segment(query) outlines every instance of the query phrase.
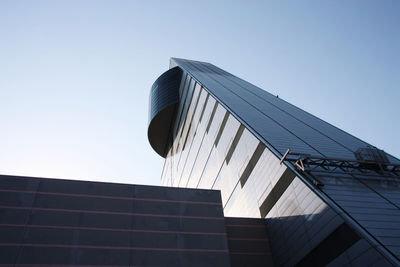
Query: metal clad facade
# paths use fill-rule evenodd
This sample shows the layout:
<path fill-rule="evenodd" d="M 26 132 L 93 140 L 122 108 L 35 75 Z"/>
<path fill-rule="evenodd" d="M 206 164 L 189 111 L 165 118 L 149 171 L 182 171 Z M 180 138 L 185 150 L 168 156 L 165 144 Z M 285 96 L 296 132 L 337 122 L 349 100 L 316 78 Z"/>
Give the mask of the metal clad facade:
<path fill-rule="evenodd" d="M 230 266 L 225 224 L 219 192 L 210 190 L 198 190 L 136 185 L 119 184 L 36 178 L 9 176 L 0 175 L 0 266 L 180 266 Z"/>
<path fill-rule="evenodd" d="M 399 201 L 399 180 L 380 177 L 371 178 L 364 175 L 345 174 L 341 171 L 332 175 L 318 171 L 308 173 L 326 186 L 320 188 L 312 185 L 309 174 L 304 174 L 290 162 L 286 161 L 281 164 L 280 160 L 289 147 L 292 152 L 321 157 L 355 160 L 354 152 L 359 148 L 369 146 L 365 142 L 266 92 L 259 88 L 208 63 L 172 58 L 170 66 L 179 66 L 187 77 L 196 83 L 184 87 L 188 94 L 196 88 L 200 88 L 201 100 L 192 101 L 193 115 L 187 128 L 178 125 L 184 125 L 184 118 L 175 124 L 177 132 L 173 137 L 175 146 L 168 153 L 162 175 L 162 184 L 183 187 L 220 189 L 226 216 L 255 217 L 267 216 L 272 252 L 275 264 L 285 266 L 309 262 L 311 256 L 330 251 L 332 246 L 339 247 L 328 259 L 334 264 L 343 263 L 345 254 L 347 264 L 394 264 L 399 263 Z M 354 239 L 339 244 L 337 238 L 347 231 L 356 233 Z M 398 164 L 399 160 L 387 154 L 391 163 Z M 323 258 L 316 257 L 320 264 L 326 264 Z M 355 249 L 359 244 L 364 244 L 362 249 Z M 195 105 L 203 107 L 196 110 Z"/>

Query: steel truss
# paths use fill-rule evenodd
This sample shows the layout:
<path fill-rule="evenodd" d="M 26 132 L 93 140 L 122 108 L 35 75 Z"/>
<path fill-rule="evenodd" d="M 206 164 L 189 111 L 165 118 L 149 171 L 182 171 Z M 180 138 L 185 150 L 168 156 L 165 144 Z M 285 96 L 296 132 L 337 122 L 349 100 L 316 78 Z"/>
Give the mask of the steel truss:
<path fill-rule="evenodd" d="M 297 168 L 304 172 L 311 174 L 312 172 L 332 173 L 356 175 L 382 177 L 400 178 L 400 164 L 385 163 L 373 162 L 374 163 L 362 161 L 349 159 L 329 158 L 317 156 L 313 156 L 308 154 L 294 153 L 288 149 L 283 157 L 282 156 L 281 162 L 286 161 L 294 163 Z"/>

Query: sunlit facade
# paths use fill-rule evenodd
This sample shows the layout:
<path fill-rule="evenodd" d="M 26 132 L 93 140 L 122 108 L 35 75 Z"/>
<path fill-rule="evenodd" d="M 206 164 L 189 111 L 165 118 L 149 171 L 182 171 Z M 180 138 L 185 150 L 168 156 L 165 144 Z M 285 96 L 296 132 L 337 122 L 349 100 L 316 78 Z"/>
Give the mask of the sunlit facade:
<path fill-rule="evenodd" d="M 225 216 L 259 218 L 266 218 L 267 227 L 274 264 L 278 266 L 319 266 L 323 265 L 338 266 L 390 266 L 400 264 L 400 205 L 399 160 L 394 157 L 331 125 L 271 94 L 235 76 L 208 63 L 172 58 L 169 69 L 154 83 L 150 97 L 150 115 L 149 140 L 154 149 L 165 158 L 161 180 L 163 186 L 211 189 L 220 189 Z M 366 156 L 375 155 L 373 159 Z"/>

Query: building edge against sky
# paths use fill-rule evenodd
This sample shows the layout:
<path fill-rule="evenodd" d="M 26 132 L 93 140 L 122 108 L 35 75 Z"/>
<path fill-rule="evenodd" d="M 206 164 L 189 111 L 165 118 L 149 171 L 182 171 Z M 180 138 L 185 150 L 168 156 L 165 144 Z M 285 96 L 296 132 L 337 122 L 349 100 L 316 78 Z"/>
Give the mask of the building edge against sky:
<path fill-rule="evenodd" d="M 166 158 L 162 173 L 162 184 L 167 186 L 212 189 L 221 190 L 225 216 L 266 218 L 272 254 L 276 265 L 340 265 L 349 264 L 362 266 L 371 265 L 400 265 L 400 205 L 399 160 L 388 154 L 267 92 L 209 63 L 171 58 L 170 69 L 158 78 L 151 90 L 148 134 L 150 143 L 157 153 Z"/>

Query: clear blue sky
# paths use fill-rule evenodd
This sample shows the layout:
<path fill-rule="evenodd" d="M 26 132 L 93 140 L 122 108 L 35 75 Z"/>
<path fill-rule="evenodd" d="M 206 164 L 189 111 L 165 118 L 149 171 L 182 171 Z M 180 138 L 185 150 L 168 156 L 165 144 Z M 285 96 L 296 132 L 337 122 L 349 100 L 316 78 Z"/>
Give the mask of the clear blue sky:
<path fill-rule="evenodd" d="M 159 184 L 163 161 L 151 148 L 147 140 L 147 117 L 149 89 L 156 78 L 168 68 L 170 56 L 210 62 L 296 105 L 398 157 L 400 153 L 399 135 L 400 71 L 400 1 L 394 1 L 179 1 L 77 0 L 21 1 L 0 1 L 0 174 L 7 174 L 147 184 Z"/>

